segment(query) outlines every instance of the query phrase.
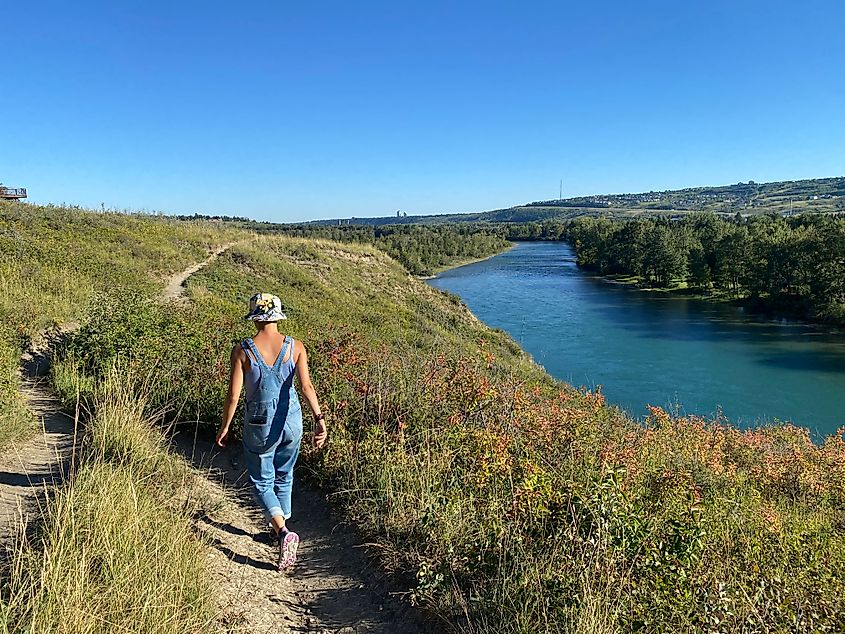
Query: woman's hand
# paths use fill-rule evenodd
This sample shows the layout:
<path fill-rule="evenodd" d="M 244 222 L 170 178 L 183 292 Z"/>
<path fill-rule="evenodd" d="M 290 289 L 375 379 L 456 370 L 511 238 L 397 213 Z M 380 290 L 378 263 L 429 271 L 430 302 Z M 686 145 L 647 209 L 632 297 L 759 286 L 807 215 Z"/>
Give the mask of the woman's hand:
<path fill-rule="evenodd" d="M 224 448 L 226 447 L 227 439 L 229 432 L 229 426 L 224 424 L 219 430 L 216 437 L 216 443 L 219 447 Z"/>
<path fill-rule="evenodd" d="M 323 415 L 312 383 L 310 377 L 308 366 L 308 357 L 304 346 L 300 344 L 296 346 L 296 352 L 295 367 L 299 384 L 302 394 L 305 398 L 314 417 L 314 431 L 313 444 L 318 449 L 322 448 L 326 441 L 327 437 L 327 432 L 324 413 Z"/>
<path fill-rule="evenodd" d="M 327 437 L 327 429 L 324 417 L 319 419 L 315 420 L 314 433 L 314 444 L 317 449 L 322 448 L 326 441 Z"/>

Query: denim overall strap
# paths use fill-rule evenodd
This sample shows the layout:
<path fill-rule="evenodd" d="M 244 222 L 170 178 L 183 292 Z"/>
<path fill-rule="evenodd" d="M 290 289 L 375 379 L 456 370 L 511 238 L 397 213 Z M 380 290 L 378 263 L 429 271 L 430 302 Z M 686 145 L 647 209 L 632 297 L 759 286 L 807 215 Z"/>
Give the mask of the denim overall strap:
<path fill-rule="evenodd" d="M 272 369 L 278 373 L 281 369 L 285 356 L 290 345 L 292 341 L 292 337 L 285 336 L 284 342 L 279 354 L 272 368 Z"/>
<path fill-rule="evenodd" d="M 257 384 L 261 382 L 261 378 L 265 373 L 264 368 L 267 367 L 250 338 L 241 342 L 241 346 L 244 351 L 249 362 L 249 370 L 255 374 L 255 380 Z"/>
<path fill-rule="evenodd" d="M 295 351 L 295 339 L 290 337 L 291 348 L 290 352 L 290 356 L 285 365 L 289 366 L 292 373 L 295 365 L 294 357 Z"/>
<path fill-rule="evenodd" d="M 263 359 L 261 355 L 258 351 L 252 339 L 249 338 L 244 341 L 244 343 L 248 348 L 252 355 L 251 355 L 258 364 L 264 369 L 269 370 L 270 368 Z M 253 359 L 250 359 L 252 363 Z"/>
<path fill-rule="evenodd" d="M 250 338 L 242 342 L 242 346 L 250 351 L 262 368 L 266 370 L 271 371 L 278 374 L 283 364 L 283 360 L 292 338 L 286 336 L 281 350 L 276 360 L 272 366 L 267 365 L 263 358 L 255 346 L 254 341 Z"/>

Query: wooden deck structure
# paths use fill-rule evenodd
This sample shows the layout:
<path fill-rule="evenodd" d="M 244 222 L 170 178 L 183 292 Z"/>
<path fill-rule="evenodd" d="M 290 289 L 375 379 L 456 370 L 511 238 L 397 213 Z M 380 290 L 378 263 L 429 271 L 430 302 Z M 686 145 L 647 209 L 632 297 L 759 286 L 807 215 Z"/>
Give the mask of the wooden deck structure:
<path fill-rule="evenodd" d="M 22 199 L 27 197 L 27 192 L 25 188 L 13 188 L 0 186 L 0 199 L 15 200 Z"/>

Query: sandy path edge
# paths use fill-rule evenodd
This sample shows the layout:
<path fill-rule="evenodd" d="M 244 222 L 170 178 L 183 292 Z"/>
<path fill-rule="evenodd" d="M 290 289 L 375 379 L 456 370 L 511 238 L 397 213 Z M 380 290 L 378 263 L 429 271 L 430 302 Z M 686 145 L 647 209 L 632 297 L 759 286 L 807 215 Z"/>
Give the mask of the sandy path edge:
<path fill-rule="evenodd" d="M 24 531 L 27 521 L 34 516 L 43 503 L 50 490 L 65 478 L 75 443 L 75 422 L 73 417 L 64 412 L 49 383 L 49 370 L 53 351 L 80 326 L 75 323 L 67 323 L 43 331 L 21 357 L 21 392 L 28 408 L 38 421 L 41 433 L 23 442 L 7 447 L 0 456 L 0 549 L 7 547 Z M 160 298 L 164 301 L 184 299 L 185 290 L 184 283 L 192 275 L 212 263 L 219 255 L 240 242 L 233 242 L 218 247 L 204 260 L 170 277 Z"/>

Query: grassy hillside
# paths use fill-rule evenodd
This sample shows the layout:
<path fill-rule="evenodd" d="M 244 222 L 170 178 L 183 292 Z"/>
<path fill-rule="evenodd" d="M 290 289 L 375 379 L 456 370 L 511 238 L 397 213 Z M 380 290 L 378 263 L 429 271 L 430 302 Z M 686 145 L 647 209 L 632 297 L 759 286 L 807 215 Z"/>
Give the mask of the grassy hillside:
<path fill-rule="evenodd" d="M 165 277 L 205 257 L 210 248 L 247 234 L 226 229 L 206 221 L 180 222 L 164 218 L 85 212 L 69 209 L 0 201 L 0 327 L 0 448 L 24 436 L 33 429 L 33 423 L 19 395 L 19 357 L 43 329 L 60 323 L 81 321 L 101 296 L 119 297 L 125 288 L 147 297 L 161 290 Z"/>
<path fill-rule="evenodd" d="M 465 224 L 455 224 L 431 226 L 421 225 L 389 225 L 376 227 L 359 225 L 329 226 L 310 224 L 294 225 L 275 225 L 275 231 L 285 235 L 375 245 L 402 264 L 409 272 L 421 276 L 429 276 L 452 266 L 494 255 L 509 247 L 510 243 L 496 231 L 484 226 Z"/>
<path fill-rule="evenodd" d="M 748 182 L 722 186 L 711 186 L 627 194 L 608 194 L 541 201 L 486 212 L 370 218 L 317 221 L 317 224 L 336 225 L 340 222 L 348 222 L 353 225 L 429 224 L 469 222 L 505 223 L 565 220 L 583 216 L 622 218 L 710 211 L 732 215 L 737 213 L 753 215 L 772 213 L 784 214 L 845 212 L 845 177 L 826 178 L 762 183 Z"/>
<path fill-rule="evenodd" d="M 14 545 L 3 561 L 0 600 L 0 631 L 74 633 L 111 631 L 172 634 L 213 630 L 213 603 L 204 562 L 204 546 L 198 541 L 189 521 L 192 475 L 182 462 L 169 454 L 157 427 L 162 417 L 144 400 L 143 378 L 133 374 L 131 366 L 119 363 L 98 373 L 97 381 L 58 368 L 71 402 L 75 400 L 78 385 L 86 396 L 85 411 L 88 420 L 74 475 L 43 510 L 42 522 Z M 87 323 L 108 304 L 129 301 L 155 303 L 167 276 L 205 258 L 212 247 L 251 235 L 202 222 L 178 222 L 168 219 L 95 213 L 14 203 L 0 203 L 0 282 L 2 286 L 0 333 L 0 441 L 4 446 L 20 440 L 36 428 L 20 394 L 19 356 L 44 328 L 71 321 Z"/>
<path fill-rule="evenodd" d="M 258 288 L 281 295 L 291 319 L 282 325 L 309 348 L 315 383 L 328 412 L 331 437 L 327 452 L 303 457 L 372 544 L 385 566 L 415 575 L 414 599 L 447 616 L 467 632 L 841 631 L 845 626 L 845 444 L 839 435 L 816 447 L 804 429 L 787 426 L 747 432 L 695 418 L 673 419 L 657 408 L 643 427 L 606 406 L 600 394 L 580 393 L 542 373 L 506 335 L 484 327 L 455 299 L 421 283 L 373 247 L 277 237 L 264 237 L 233 249 L 189 282 L 190 306 L 161 306 L 140 294 L 105 297 L 70 344 L 55 379 L 66 395 L 106 375 L 115 362 L 146 378 L 148 403 L 180 419 L 203 421 L 210 432 L 217 422 L 225 387 L 227 356 L 233 343 L 251 332 L 241 318 L 247 297 Z"/>

